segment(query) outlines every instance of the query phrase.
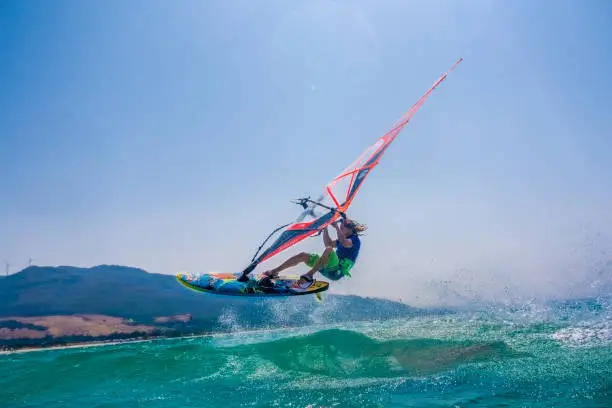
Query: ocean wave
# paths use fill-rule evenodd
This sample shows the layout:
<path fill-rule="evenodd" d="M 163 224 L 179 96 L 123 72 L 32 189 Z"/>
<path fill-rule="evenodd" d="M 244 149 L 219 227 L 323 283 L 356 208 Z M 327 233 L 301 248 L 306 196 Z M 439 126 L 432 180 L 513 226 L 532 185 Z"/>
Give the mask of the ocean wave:
<path fill-rule="evenodd" d="M 222 347 L 214 346 L 208 341 L 192 342 L 188 345 L 182 344 L 170 345 L 156 357 L 157 363 L 169 364 L 178 361 L 188 363 L 190 359 L 199 366 L 195 370 L 200 378 L 223 375 L 238 375 L 251 378 L 260 378 L 281 373 L 320 375 L 338 378 L 372 378 L 427 375 L 451 369 L 463 364 L 512 358 L 523 355 L 514 351 L 502 341 L 459 341 L 432 339 L 407 339 L 377 340 L 357 331 L 338 329 L 328 329 L 300 335 L 295 335 L 254 343 L 238 344 Z"/>

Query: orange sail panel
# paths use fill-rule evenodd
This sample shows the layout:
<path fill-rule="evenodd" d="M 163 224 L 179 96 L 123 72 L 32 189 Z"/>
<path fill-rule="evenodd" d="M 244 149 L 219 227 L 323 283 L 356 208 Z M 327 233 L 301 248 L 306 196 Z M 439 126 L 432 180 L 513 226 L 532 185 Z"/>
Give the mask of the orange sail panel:
<path fill-rule="evenodd" d="M 462 60 L 460 57 L 450 69 L 439 78 L 399 120 L 387 133 L 379 138 L 375 143 L 370 146 L 352 163 L 326 186 L 325 190 L 331 200 L 340 211 L 345 212 L 351 204 L 363 182 L 372 169 L 378 164 L 381 158 L 388 147 L 427 99 L 433 91 Z"/>

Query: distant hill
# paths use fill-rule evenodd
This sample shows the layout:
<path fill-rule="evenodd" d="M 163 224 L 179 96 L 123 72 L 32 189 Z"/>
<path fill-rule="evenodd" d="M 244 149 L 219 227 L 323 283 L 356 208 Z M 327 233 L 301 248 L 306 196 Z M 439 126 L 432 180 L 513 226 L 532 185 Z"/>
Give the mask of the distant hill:
<path fill-rule="evenodd" d="M 80 268 L 68 266 L 50 267 L 31 266 L 0 281 L 0 317 L 9 316 L 35 316 L 61 314 L 101 314 L 125 317 L 140 320 L 150 320 L 153 316 L 169 315 L 190 312 L 200 317 L 213 316 L 221 310 L 226 299 L 205 299 L 206 307 L 202 307 L 202 297 L 193 296 L 178 285 L 172 276 L 149 273 L 141 269 L 129 267 L 109 265 L 101 265 L 90 268 Z"/>
<path fill-rule="evenodd" d="M 354 296 L 326 295 L 323 302 L 316 302 L 313 295 L 279 299 L 229 297 L 197 293 L 180 286 L 173 276 L 149 273 L 143 269 L 114 265 L 100 265 L 90 268 L 81 268 L 69 266 L 47 267 L 32 266 L 0 280 L 0 343 L 19 344 L 20 337 L 48 342 L 76 335 L 81 340 L 92 338 L 120 336 L 127 337 L 137 332 L 141 335 L 166 334 L 173 335 L 223 330 L 300 325 L 315 322 L 333 322 L 392 318 L 426 313 L 398 302 Z"/>

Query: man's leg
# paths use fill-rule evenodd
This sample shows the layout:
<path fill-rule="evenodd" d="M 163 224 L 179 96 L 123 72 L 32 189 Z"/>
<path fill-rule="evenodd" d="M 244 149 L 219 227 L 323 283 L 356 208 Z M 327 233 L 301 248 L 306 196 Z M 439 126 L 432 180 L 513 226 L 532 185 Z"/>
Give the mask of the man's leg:
<path fill-rule="evenodd" d="M 308 263 L 310 256 L 311 255 L 307 253 L 303 252 L 293 256 L 288 259 L 283 263 L 277 267 L 268 271 L 264 272 L 262 275 L 270 277 L 275 277 L 282 271 L 286 269 L 297 265 L 301 263 Z"/>
<path fill-rule="evenodd" d="M 322 254 L 317 261 L 306 274 L 301 276 L 307 276 L 312 279 L 312 276 L 320 269 L 324 267 L 328 266 L 329 260 L 330 260 L 330 256 L 334 251 L 333 247 L 329 246 L 331 247 L 326 247 Z M 304 279 L 300 279 L 300 283 L 304 281 Z"/>

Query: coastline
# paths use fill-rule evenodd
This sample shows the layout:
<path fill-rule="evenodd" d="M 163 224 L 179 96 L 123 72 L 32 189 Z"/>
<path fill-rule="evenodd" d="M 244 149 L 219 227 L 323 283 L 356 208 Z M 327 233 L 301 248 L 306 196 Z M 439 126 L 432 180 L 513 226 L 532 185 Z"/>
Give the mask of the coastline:
<path fill-rule="evenodd" d="M 60 344 L 59 342 L 46 345 L 27 345 L 4 349 L 0 349 L 0 355 L 16 354 L 39 351 L 56 350 L 76 348 L 83 348 L 109 346 L 128 343 L 138 343 L 158 340 L 173 339 L 197 337 L 204 337 L 212 335 L 214 333 L 203 333 L 198 334 L 179 336 L 153 336 L 145 338 L 134 338 L 111 340 L 96 340 L 66 343 Z"/>

